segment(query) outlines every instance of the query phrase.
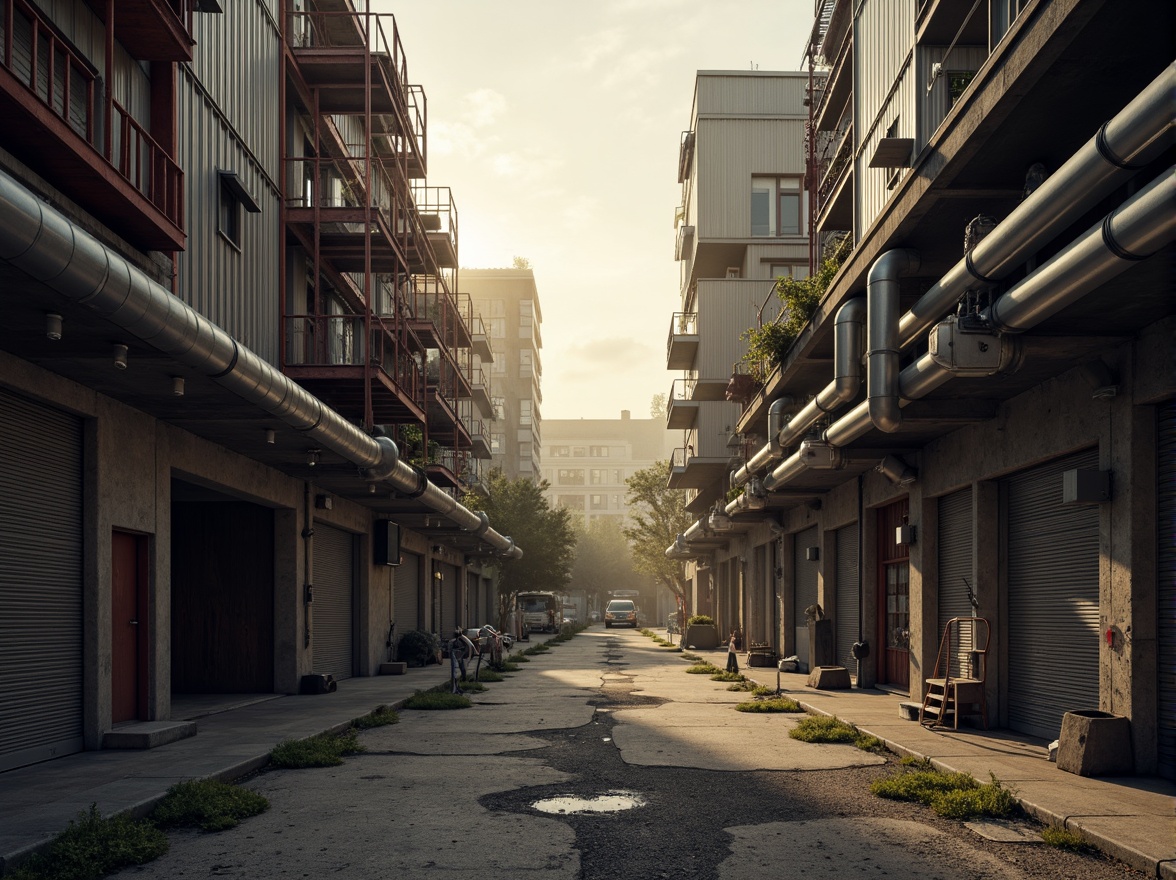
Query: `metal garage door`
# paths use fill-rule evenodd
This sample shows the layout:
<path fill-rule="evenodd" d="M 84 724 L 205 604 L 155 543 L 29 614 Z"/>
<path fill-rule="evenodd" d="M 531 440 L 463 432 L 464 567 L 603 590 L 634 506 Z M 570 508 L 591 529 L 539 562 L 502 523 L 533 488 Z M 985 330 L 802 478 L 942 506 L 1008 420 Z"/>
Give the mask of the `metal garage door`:
<path fill-rule="evenodd" d="M 394 619 L 396 623 L 396 637 L 398 638 L 406 632 L 417 629 L 424 624 L 419 618 L 419 588 L 420 556 L 405 551 L 402 555 L 402 563 L 394 569 Z"/>
<path fill-rule="evenodd" d="M 315 559 L 314 569 L 315 589 L 313 608 L 314 660 L 313 670 L 317 673 L 328 673 L 339 679 L 350 678 L 354 673 L 354 647 L 353 643 L 354 607 L 353 601 L 356 559 L 355 539 L 350 533 L 316 522 L 314 539 Z"/>
<path fill-rule="evenodd" d="M 851 655 L 852 646 L 859 638 L 858 523 L 853 523 L 836 531 L 836 594 L 835 615 L 837 663 L 847 668 L 855 676 L 858 662 Z"/>
<path fill-rule="evenodd" d="M 968 584 L 973 581 L 973 526 L 972 489 L 970 487 L 938 499 L 939 542 L 938 559 L 939 590 L 938 597 L 938 628 L 935 641 L 937 651 L 948 621 L 956 617 L 970 617 L 975 615 L 969 596 Z M 972 627 L 966 626 L 953 636 L 953 657 L 950 671 L 952 675 L 962 675 L 968 671 L 968 655 L 972 647 Z"/>
<path fill-rule="evenodd" d="M 457 575 L 457 571 L 453 566 L 435 561 L 436 570 L 440 571 L 443 576 L 440 586 L 441 594 L 441 638 L 449 637 L 454 628 L 463 625 L 459 615 L 458 595 L 460 586 Z"/>
<path fill-rule="evenodd" d="M 1176 400 L 1159 407 L 1158 414 L 1158 559 L 1158 654 L 1159 767 L 1161 776 L 1176 779 Z"/>
<path fill-rule="evenodd" d="M 818 593 L 818 562 L 806 559 L 806 552 L 808 548 L 816 547 L 818 542 L 818 528 L 814 526 L 794 535 L 794 545 L 793 570 L 794 580 L 793 623 L 796 635 L 797 655 L 800 659 L 800 671 L 809 671 L 809 637 L 805 609 L 817 603 Z"/>
<path fill-rule="evenodd" d="M 0 654 L 0 771 L 82 750 L 82 702 L 82 432 L 80 419 L 0 390 L 0 570 L 0 620 L 3 626 Z"/>
<path fill-rule="evenodd" d="M 1099 708 L 1099 508 L 1095 506 L 1061 506 L 1063 472 L 1075 468 L 1097 468 L 1098 451 L 1090 450 L 1010 477 L 1002 482 L 1006 519 L 1009 660 L 1008 717 L 1011 728 L 1050 740 L 1058 737 L 1063 713 L 1075 709 Z"/>

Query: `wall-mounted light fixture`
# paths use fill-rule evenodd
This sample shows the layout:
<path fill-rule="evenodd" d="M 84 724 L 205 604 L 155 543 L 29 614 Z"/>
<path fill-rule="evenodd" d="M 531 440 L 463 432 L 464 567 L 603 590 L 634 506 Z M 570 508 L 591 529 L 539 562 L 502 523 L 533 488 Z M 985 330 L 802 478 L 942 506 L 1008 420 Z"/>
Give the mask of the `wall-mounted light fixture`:
<path fill-rule="evenodd" d="M 321 453 L 321 449 L 317 448 L 309 448 L 306 450 L 307 458 L 307 465 L 310 467 L 315 467 L 319 462 Z"/>
<path fill-rule="evenodd" d="M 172 394 L 176 397 L 183 397 L 185 394 L 185 378 L 178 376 L 172 376 Z"/>
<path fill-rule="evenodd" d="M 895 541 L 896 545 L 913 545 L 916 541 L 916 526 L 911 524 L 904 524 L 896 527 L 895 534 Z"/>
<path fill-rule="evenodd" d="M 369 483 L 368 488 L 368 493 L 371 495 L 375 495 L 377 491 L 375 483 Z"/>
<path fill-rule="evenodd" d="M 813 545 L 815 546 L 810 546 L 805 549 L 805 557 L 807 561 L 819 561 L 820 555 L 820 547 Z"/>
<path fill-rule="evenodd" d="M 328 510 L 333 510 L 333 497 L 327 494 L 317 494 L 315 497 L 315 506 L 317 509 Z"/>
<path fill-rule="evenodd" d="M 275 431 L 272 429 L 266 429 L 264 433 L 265 438 L 265 442 L 269 445 L 275 445 Z"/>
<path fill-rule="evenodd" d="M 125 370 L 128 365 L 128 355 L 129 349 L 126 344 L 114 343 L 112 353 L 113 365 L 116 369 Z"/>
<path fill-rule="evenodd" d="M 62 338 L 63 328 L 63 317 L 58 313 L 50 312 L 45 314 L 45 334 L 47 338 L 52 341 L 57 341 Z"/>

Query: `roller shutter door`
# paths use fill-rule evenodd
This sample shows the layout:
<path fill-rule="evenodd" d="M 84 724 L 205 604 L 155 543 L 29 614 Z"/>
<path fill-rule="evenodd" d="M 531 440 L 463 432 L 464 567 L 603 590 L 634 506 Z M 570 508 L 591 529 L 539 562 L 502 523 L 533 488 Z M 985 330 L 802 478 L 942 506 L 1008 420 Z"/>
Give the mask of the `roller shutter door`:
<path fill-rule="evenodd" d="M 441 585 L 441 631 L 443 638 L 447 635 L 456 627 L 462 625 L 458 615 L 458 608 L 457 595 L 459 586 L 455 567 L 442 563 L 435 563 L 443 578 Z"/>
<path fill-rule="evenodd" d="M 1075 709 L 1097 709 L 1099 705 L 1099 508 L 1095 506 L 1061 506 L 1062 472 L 1076 468 L 1097 468 L 1098 452 L 1093 449 L 1019 474 L 1002 481 L 1007 514 L 1007 558 L 1009 655 L 1008 716 L 1010 728 L 1050 740 L 1058 737 L 1064 712 Z"/>
<path fill-rule="evenodd" d="M 939 540 L 938 565 L 939 577 L 937 651 L 949 620 L 956 617 L 970 617 L 975 615 L 969 598 L 967 583 L 972 582 L 973 562 L 973 528 L 972 491 L 970 487 L 938 499 Z M 972 647 L 972 629 L 969 625 L 953 635 L 953 655 L 950 672 L 953 676 L 968 672 L 968 653 Z"/>
<path fill-rule="evenodd" d="M 1159 606 L 1158 629 L 1158 661 L 1159 767 L 1161 776 L 1176 780 L 1176 401 L 1171 401 L 1158 408 L 1158 596 Z"/>
<path fill-rule="evenodd" d="M 837 662 L 856 676 L 857 662 L 851 655 L 852 645 L 859 639 L 858 531 L 858 525 L 855 523 L 836 530 L 836 603 L 835 618 Z"/>
<path fill-rule="evenodd" d="M 818 536 L 818 528 L 815 526 L 794 535 L 794 554 L 793 561 L 794 589 L 793 618 L 796 635 L 797 655 L 800 659 L 800 671 L 808 671 L 809 645 L 809 637 L 805 609 L 816 603 L 818 595 L 818 562 L 806 560 L 806 548 L 817 546 Z"/>
<path fill-rule="evenodd" d="M 355 540 L 351 534 L 318 522 L 315 527 L 315 592 L 313 606 L 314 672 L 332 674 L 337 679 L 350 678 L 354 672 L 353 623 L 354 618 L 353 599 L 355 576 Z"/>
<path fill-rule="evenodd" d="M 80 419 L 0 390 L 0 568 L 0 683 L 0 771 L 82 750 L 83 587 L 82 556 L 82 428 Z"/>
<path fill-rule="evenodd" d="M 402 555 L 403 562 L 393 570 L 394 588 L 394 619 L 396 623 L 396 633 L 397 639 L 406 632 L 417 629 L 422 625 L 419 616 L 419 588 L 420 556 L 405 552 Z"/>

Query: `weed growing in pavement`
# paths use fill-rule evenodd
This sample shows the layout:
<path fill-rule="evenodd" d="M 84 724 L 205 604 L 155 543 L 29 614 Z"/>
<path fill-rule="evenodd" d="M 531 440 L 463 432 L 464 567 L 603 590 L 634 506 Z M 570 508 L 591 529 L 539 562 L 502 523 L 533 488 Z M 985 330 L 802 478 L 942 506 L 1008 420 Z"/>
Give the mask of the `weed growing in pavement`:
<path fill-rule="evenodd" d="M 525 656 L 524 652 L 521 651 L 510 654 L 506 659 L 507 664 L 515 664 L 531 662 L 529 657 Z"/>
<path fill-rule="evenodd" d="M 702 661 L 702 656 L 689 652 L 683 651 L 683 658 L 689 661 L 693 662 L 697 662 Z"/>
<path fill-rule="evenodd" d="M 774 689 L 744 678 L 742 681 L 736 682 L 728 686 L 727 690 L 735 692 L 748 692 L 757 697 L 763 697 L 773 695 L 777 692 Z"/>
<path fill-rule="evenodd" d="M 508 660 L 497 664 L 491 664 L 491 669 L 496 672 L 501 673 L 511 673 L 520 671 L 521 667 L 516 662 Z"/>
<path fill-rule="evenodd" d="M 723 671 L 712 664 L 704 662 L 700 662 L 684 670 L 688 674 L 705 674 L 712 675 Z"/>
<path fill-rule="evenodd" d="M 746 680 L 744 676 L 739 673 L 726 671 L 724 670 L 711 675 L 711 680 L 725 682 L 741 682 Z"/>
<path fill-rule="evenodd" d="M 871 792 L 878 796 L 891 799 L 918 802 L 931 807 L 937 814 L 946 818 L 966 820 L 982 816 L 1002 818 L 1013 815 L 1018 808 L 1014 792 L 1005 788 L 993 774 L 990 783 L 981 784 L 967 773 L 945 773 L 933 770 L 908 770 L 891 777 L 875 780 L 871 785 Z"/>
<path fill-rule="evenodd" d="M 463 695 L 449 693 L 446 685 L 446 692 L 434 691 L 418 691 L 408 698 L 404 708 L 422 710 L 446 710 L 470 708 L 472 704 L 469 698 Z"/>
<path fill-rule="evenodd" d="M 459 682 L 459 686 L 463 693 L 480 693 L 487 690 L 486 685 L 479 681 L 468 679 Z M 434 686 L 425 691 L 427 693 L 452 694 L 452 686 L 449 681 L 445 681 Z"/>
<path fill-rule="evenodd" d="M 768 699 L 762 699 L 736 704 L 735 709 L 740 712 L 759 713 L 798 713 L 804 710 L 794 699 L 782 697 Z"/>
<path fill-rule="evenodd" d="M 470 680 L 476 683 L 487 682 L 493 683 L 505 681 L 506 677 L 499 672 L 489 668 L 483 668 L 478 670 L 476 678 L 471 677 Z"/>
<path fill-rule="evenodd" d="M 343 764 L 343 757 L 364 752 L 365 748 L 359 743 L 356 730 L 352 728 L 341 734 L 321 734 L 300 740 L 286 740 L 278 744 L 270 753 L 271 764 L 279 768 L 292 769 L 334 766 Z"/>
<path fill-rule="evenodd" d="M 935 769 L 932 763 L 929 759 L 909 755 L 901 758 L 900 763 L 903 767 L 925 771 L 932 771 Z"/>
<path fill-rule="evenodd" d="M 241 820 L 261 813 L 269 809 L 269 801 L 263 796 L 242 786 L 211 780 L 194 780 L 174 784 L 150 816 L 150 820 L 159 828 L 191 827 L 206 832 L 222 831 L 237 826 Z"/>
<path fill-rule="evenodd" d="M 834 716 L 810 716 L 800 721 L 789 733 L 789 736 L 800 741 L 815 743 L 850 743 L 865 751 L 878 753 L 886 751 L 884 743 L 876 737 L 864 734 L 854 725 L 842 721 Z"/>
<path fill-rule="evenodd" d="M 386 706 L 380 706 L 371 712 L 352 721 L 352 726 L 361 730 L 371 729 L 398 723 L 399 717 L 395 711 Z"/>
<path fill-rule="evenodd" d="M 533 656 L 549 652 L 551 650 L 546 643 L 539 643 L 524 650 L 523 655 Z"/>
<path fill-rule="evenodd" d="M 1096 847 L 1089 841 L 1081 831 L 1067 828 L 1061 825 L 1052 825 L 1041 829 L 1041 837 L 1046 844 L 1061 849 L 1081 854 L 1089 854 L 1097 851 Z"/>
<path fill-rule="evenodd" d="M 4 876 L 10 880 L 95 880 L 128 866 L 145 864 L 165 854 L 168 849 L 167 836 L 150 821 L 138 821 L 126 816 L 103 817 L 93 803 L 89 810 L 81 812 L 62 833 L 57 836 L 45 851 L 33 855 L 17 868 L 5 872 Z"/>

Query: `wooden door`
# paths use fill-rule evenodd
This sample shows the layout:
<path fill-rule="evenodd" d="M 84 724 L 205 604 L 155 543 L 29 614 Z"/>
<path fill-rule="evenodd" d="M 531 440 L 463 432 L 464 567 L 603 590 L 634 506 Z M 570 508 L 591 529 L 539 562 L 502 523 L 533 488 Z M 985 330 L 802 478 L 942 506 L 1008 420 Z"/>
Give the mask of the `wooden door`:
<path fill-rule="evenodd" d="M 112 723 L 146 719 L 146 655 L 147 631 L 146 608 L 146 541 L 144 537 L 116 531 L 112 537 L 112 605 L 111 628 L 112 658 L 111 667 Z"/>
<path fill-rule="evenodd" d="M 878 682 L 904 687 L 909 687 L 910 612 L 909 607 L 909 547 L 905 544 L 897 544 L 895 540 L 896 529 L 907 522 L 910 501 L 906 498 L 878 510 L 878 644 L 883 648 L 879 659 Z"/>

